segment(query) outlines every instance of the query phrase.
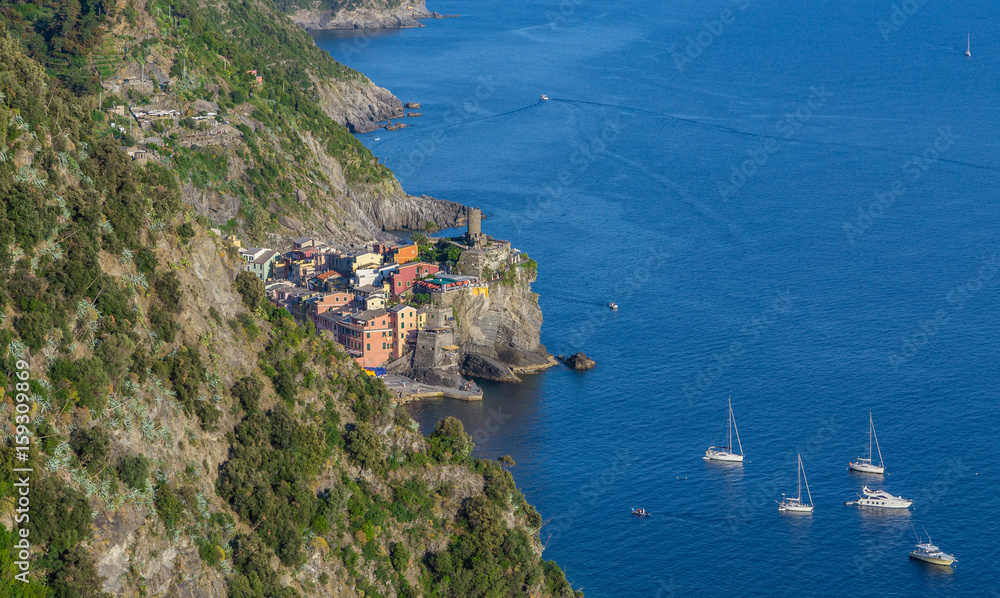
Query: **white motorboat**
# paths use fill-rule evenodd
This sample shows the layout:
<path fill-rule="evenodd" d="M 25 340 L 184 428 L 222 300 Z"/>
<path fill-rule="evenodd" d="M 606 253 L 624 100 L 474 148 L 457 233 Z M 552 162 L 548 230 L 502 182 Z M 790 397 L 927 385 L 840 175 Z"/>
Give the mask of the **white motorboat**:
<path fill-rule="evenodd" d="M 929 534 L 926 542 L 921 542 L 918 535 L 918 542 L 915 549 L 909 553 L 911 558 L 933 564 L 939 565 L 950 566 L 958 560 L 953 555 L 943 552 L 939 547 L 933 544 Z"/>
<path fill-rule="evenodd" d="M 792 513 L 812 513 L 814 509 L 808 484 L 804 471 L 800 454 L 798 457 L 798 490 L 797 497 L 793 498 L 782 495 L 783 497 L 779 504 L 778 511 Z M 803 480 L 805 480 L 807 495 L 809 500 L 808 504 L 803 502 L 801 493 Z"/>
<path fill-rule="evenodd" d="M 868 507 L 896 509 L 905 509 L 913 505 L 911 500 L 896 496 L 882 490 L 871 490 L 865 485 L 862 490 L 863 495 L 858 495 L 859 499 L 845 502 L 845 505 L 852 505 Z"/>
<path fill-rule="evenodd" d="M 712 446 L 708 448 L 705 452 L 704 460 L 712 461 L 733 462 L 742 462 L 744 457 L 736 423 L 730 399 L 728 409 L 729 418 L 728 437 L 728 441 L 727 446 L 720 447 Z M 739 454 L 732 451 L 732 438 L 734 429 L 736 432 L 736 437 L 739 448 Z"/>
<path fill-rule="evenodd" d="M 542 101 L 546 101 L 550 99 L 547 95 L 543 94 L 541 94 L 539 99 Z"/>
<path fill-rule="evenodd" d="M 618 310 L 618 305 L 614 302 L 610 302 L 609 301 L 608 306 L 611 310 L 616 311 Z"/>
<path fill-rule="evenodd" d="M 971 57 L 971 33 L 969 33 L 967 37 L 967 50 L 965 54 L 966 57 Z"/>
<path fill-rule="evenodd" d="M 854 461 L 850 462 L 848 466 L 848 470 L 864 473 L 880 475 L 884 474 L 885 470 L 876 433 L 875 432 L 871 412 L 869 415 L 870 424 L 869 429 L 869 446 L 868 457 L 859 457 Z M 873 463 L 872 455 L 873 440 L 879 459 L 877 464 Z"/>

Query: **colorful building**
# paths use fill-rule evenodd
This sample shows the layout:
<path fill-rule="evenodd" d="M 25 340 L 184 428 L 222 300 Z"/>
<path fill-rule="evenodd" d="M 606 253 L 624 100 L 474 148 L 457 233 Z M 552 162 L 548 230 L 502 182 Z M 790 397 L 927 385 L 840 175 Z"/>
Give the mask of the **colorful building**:
<path fill-rule="evenodd" d="M 390 359 L 392 352 L 392 330 L 387 310 L 379 309 L 346 316 L 335 322 L 335 334 L 338 342 L 343 345 L 349 354 L 363 367 L 373 367 L 381 365 Z"/>
<path fill-rule="evenodd" d="M 436 265 L 423 262 L 417 262 L 400 265 L 398 270 L 392 273 L 389 277 L 392 295 L 398 295 L 407 291 L 411 290 L 415 281 L 421 278 L 427 277 L 440 271 L 440 267 Z"/>
<path fill-rule="evenodd" d="M 397 305 L 388 310 L 393 335 L 392 352 L 392 358 L 396 359 L 411 351 L 416 341 L 417 333 L 419 329 L 417 315 L 417 311 L 414 307 L 406 305 Z"/>
<path fill-rule="evenodd" d="M 376 268 L 382 264 L 382 258 L 380 254 L 369 252 L 360 252 L 362 253 L 331 254 L 329 261 L 331 268 L 345 275 L 349 276 L 357 270 L 361 268 Z"/>
<path fill-rule="evenodd" d="M 385 254 L 387 262 L 393 262 L 399 264 L 403 264 L 412 262 L 418 259 L 419 255 L 419 247 L 415 244 L 404 246 L 394 248 Z"/>
<path fill-rule="evenodd" d="M 240 254 L 247 263 L 246 269 L 254 274 L 263 281 L 267 281 L 275 277 L 275 262 L 278 256 L 278 252 L 265 248 L 255 248 L 240 250 Z"/>
<path fill-rule="evenodd" d="M 343 292 L 334 292 L 317 297 L 310 300 L 309 311 L 313 320 L 317 315 L 331 311 L 339 311 L 344 309 L 353 302 L 354 297 L 351 293 Z"/>

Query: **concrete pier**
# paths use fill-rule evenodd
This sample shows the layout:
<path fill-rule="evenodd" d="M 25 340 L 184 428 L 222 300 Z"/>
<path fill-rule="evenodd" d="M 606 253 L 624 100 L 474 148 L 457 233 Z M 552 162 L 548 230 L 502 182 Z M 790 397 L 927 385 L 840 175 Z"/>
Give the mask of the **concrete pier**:
<path fill-rule="evenodd" d="M 469 401 L 482 401 L 482 393 L 461 390 L 456 388 L 437 386 L 421 383 L 400 375 L 388 374 L 382 378 L 388 390 L 402 403 L 424 398 L 441 397 Z"/>

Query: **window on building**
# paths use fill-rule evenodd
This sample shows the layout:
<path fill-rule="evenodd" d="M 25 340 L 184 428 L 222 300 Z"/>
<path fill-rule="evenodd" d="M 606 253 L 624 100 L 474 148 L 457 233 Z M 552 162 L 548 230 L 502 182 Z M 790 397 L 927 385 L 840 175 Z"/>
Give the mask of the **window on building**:
<path fill-rule="evenodd" d="M 367 336 L 366 338 L 370 338 L 370 331 L 369 333 L 368 331 Z"/>

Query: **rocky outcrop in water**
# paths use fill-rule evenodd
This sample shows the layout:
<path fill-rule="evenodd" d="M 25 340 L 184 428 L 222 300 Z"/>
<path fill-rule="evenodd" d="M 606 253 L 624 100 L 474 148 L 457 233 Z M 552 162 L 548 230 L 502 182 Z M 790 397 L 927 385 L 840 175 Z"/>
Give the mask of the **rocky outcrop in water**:
<path fill-rule="evenodd" d="M 578 352 L 568 357 L 560 356 L 559 359 L 572 369 L 577 370 L 587 370 L 591 369 L 597 365 L 595 361 L 591 359 L 582 352 Z"/>

